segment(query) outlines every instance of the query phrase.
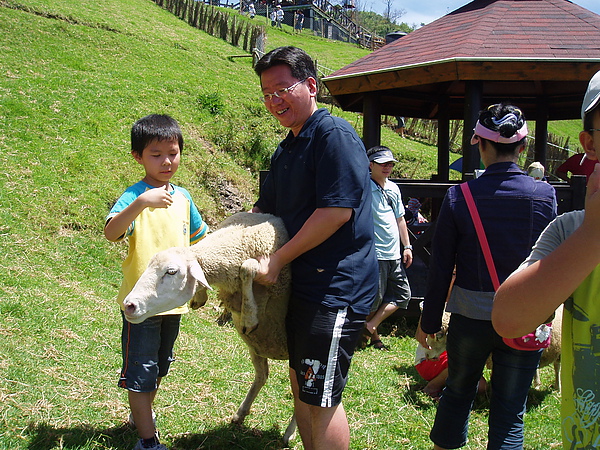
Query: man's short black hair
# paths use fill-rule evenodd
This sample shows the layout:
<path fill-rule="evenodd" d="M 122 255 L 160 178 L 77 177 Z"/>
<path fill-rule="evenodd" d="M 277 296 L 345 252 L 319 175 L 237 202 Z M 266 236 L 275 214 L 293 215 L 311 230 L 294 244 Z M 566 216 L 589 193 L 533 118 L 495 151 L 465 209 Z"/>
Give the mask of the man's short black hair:
<path fill-rule="evenodd" d="M 140 119 L 133 124 L 131 131 L 131 151 L 137 155 L 141 156 L 144 150 L 150 142 L 155 141 L 176 140 L 179 145 L 180 153 L 183 149 L 184 142 L 181 130 L 176 120 L 167 115 L 151 114 Z"/>
<path fill-rule="evenodd" d="M 265 70 L 278 65 L 286 65 L 290 67 L 292 76 L 298 80 L 304 80 L 310 77 L 318 80 L 314 63 L 312 59 L 304 50 L 291 46 L 279 47 L 265 54 L 256 64 L 254 69 L 259 78 Z"/>

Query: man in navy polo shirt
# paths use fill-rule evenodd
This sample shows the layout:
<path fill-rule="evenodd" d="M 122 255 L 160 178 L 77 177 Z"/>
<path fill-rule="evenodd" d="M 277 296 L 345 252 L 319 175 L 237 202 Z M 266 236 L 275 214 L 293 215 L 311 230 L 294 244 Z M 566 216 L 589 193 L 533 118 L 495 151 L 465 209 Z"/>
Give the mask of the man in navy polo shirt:
<path fill-rule="evenodd" d="M 347 449 L 349 445 L 349 427 L 341 399 L 354 349 L 377 290 L 378 266 L 373 244 L 370 179 L 365 148 L 354 129 L 344 120 L 330 115 L 327 109 L 317 109 L 317 76 L 312 59 L 303 50 L 293 47 L 280 47 L 268 53 L 258 61 L 255 70 L 259 76 L 266 109 L 290 132 L 272 156 L 270 172 L 262 186 L 260 197 L 253 207 L 253 212 L 271 213 L 283 218 L 291 240 L 276 252 L 261 260 L 261 270 L 255 281 L 266 285 L 274 283 L 283 266 L 291 262 L 293 290 L 287 320 L 290 378 L 299 430 L 305 449 Z"/>

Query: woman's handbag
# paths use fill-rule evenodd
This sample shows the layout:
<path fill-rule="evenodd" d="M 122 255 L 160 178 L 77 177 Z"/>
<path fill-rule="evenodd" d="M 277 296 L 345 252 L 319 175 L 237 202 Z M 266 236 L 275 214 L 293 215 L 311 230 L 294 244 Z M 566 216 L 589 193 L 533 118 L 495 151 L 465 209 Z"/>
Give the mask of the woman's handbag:
<path fill-rule="evenodd" d="M 496 292 L 500 284 L 484 229 L 468 184 L 465 182 L 460 185 L 462 191 L 473 222 L 486 263 L 487 268 L 491 278 L 494 289 Z M 551 336 L 551 322 L 542 324 L 533 332 L 518 338 L 503 338 L 504 343 L 513 348 L 520 350 L 527 350 L 534 351 L 549 347 Z"/>

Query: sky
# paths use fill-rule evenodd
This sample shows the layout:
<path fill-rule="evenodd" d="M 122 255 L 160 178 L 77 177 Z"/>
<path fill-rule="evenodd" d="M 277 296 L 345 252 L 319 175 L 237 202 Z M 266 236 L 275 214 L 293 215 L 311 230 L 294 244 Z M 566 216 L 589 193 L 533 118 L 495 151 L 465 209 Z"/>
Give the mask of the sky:
<path fill-rule="evenodd" d="M 398 22 L 404 22 L 410 25 L 423 23 L 427 24 L 461 7 L 470 2 L 469 0 L 393 0 L 392 6 L 392 10 L 401 9 L 406 10 L 405 14 L 401 16 Z M 600 15 L 600 0 L 572 0 L 572 2 L 593 12 Z M 381 14 L 387 3 L 385 0 L 368 0 L 365 10 L 372 10 Z"/>

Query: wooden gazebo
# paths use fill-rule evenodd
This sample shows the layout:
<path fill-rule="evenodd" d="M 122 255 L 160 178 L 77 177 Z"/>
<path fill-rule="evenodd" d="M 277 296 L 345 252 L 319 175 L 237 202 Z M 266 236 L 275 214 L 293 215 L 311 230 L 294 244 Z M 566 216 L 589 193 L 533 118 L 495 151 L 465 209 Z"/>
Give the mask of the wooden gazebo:
<path fill-rule="evenodd" d="M 364 140 L 367 147 L 380 144 L 381 115 L 438 119 L 438 180 L 449 180 L 449 120 L 464 119 L 463 154 L 463 173 L 468 173 L 479 167 L 479 153 L 469 142 L 478 112 L 484 106 L 502 101 L 509 101 L 519 106 L 528 119 L 536 121 L 535 160 L 546 163 L 547 121 L 579 118 L 582 99 L 589 79 L 600 67 L 600 16 L 566 0 L 474 0 L 466 5 L 356 61 L 326 77 L 323 82 L 343 109 L 364 113 Z"/>

